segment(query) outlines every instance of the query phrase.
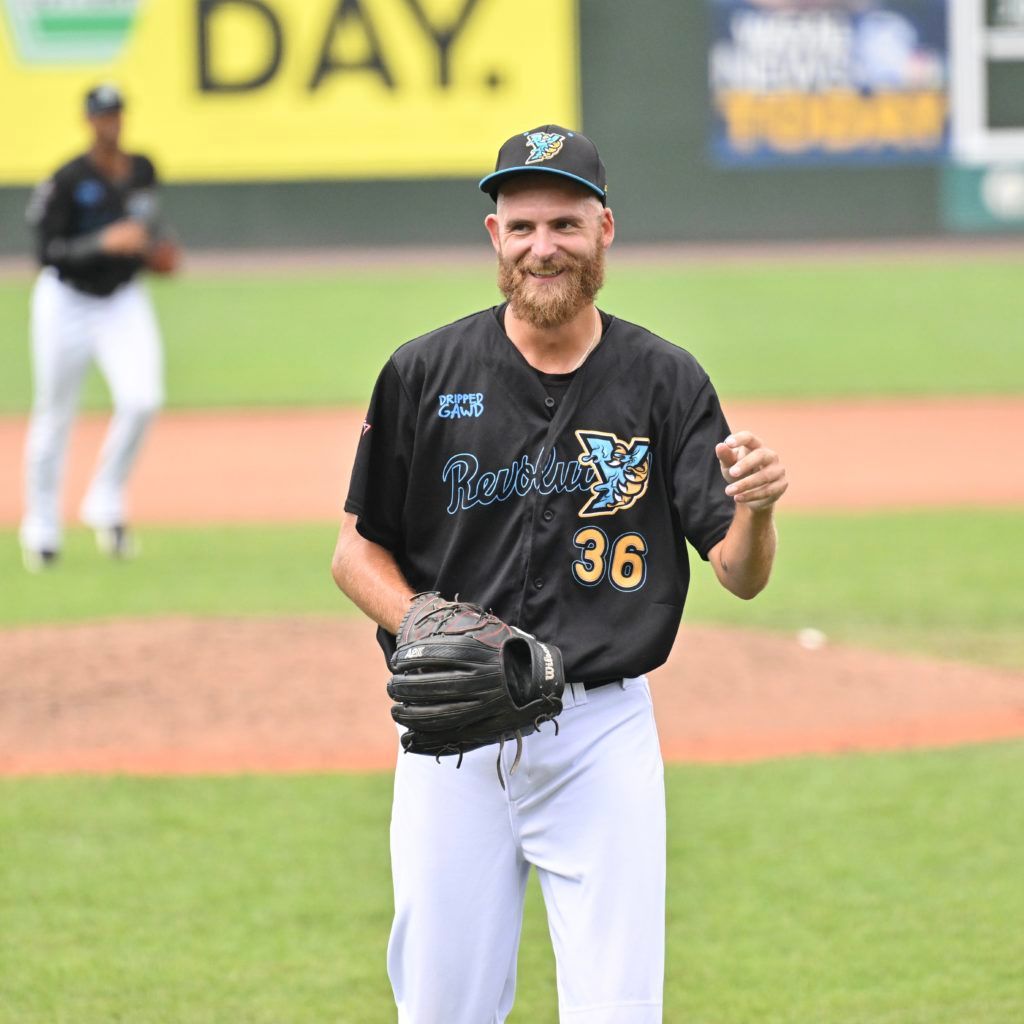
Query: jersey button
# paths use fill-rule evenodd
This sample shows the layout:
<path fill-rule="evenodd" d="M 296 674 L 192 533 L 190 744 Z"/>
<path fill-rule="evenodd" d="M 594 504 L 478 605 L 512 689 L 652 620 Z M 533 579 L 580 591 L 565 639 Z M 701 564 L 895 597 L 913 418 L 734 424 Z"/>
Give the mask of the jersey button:
<path fill-rule="evenodd" d="M 543 513 L 543 519 L 549 523 L 554 517 L 554 512 L 550 509 L 546 509 Z"/>
<path fill-rule="evenodd" d="M 554 408 L 556 404 L 555 398 L 549 396 L 545 398 L 544 403 L 547 408 L 550 409 Z"/>
<path fill-rule="evenodd" d="M 543 588 L 544 584 L 544 579 L 540 577 L 536 577 L 534 581 L 534 587 L 539 590 Z"/>

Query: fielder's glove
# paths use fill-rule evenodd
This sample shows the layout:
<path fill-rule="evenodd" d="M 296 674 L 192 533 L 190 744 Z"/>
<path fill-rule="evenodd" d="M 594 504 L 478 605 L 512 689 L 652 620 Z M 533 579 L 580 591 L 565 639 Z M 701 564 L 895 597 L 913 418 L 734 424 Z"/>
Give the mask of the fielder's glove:
<path fill-rule="evenodd" d="M 149 270 L 161 274 L 171 274 L 177 271 L 181 262 L 181 248 L 172 240 L 165 238 L 152 243 L 145 253 L 144 258 L 145 267 Z"/>
<path fill-rule="evenodd" d="M 470 603 L 446 601 L 436 591 L 415 595 L 399 628 L 396 649 L 389 663 L 394 673 L 387 686 L 389 696 L 393 699 L 392 718 L 408 730 L 400 736 L 404 751 L 434 756 L 459 755 L 482 746 L 499 742 L 497 769 L 502 788 L 501 753 L 506 740 L 517 739 L 517 753 L 510 772 L 516 771 L 522 751 L 522 738 L 561 713 L 564 676 L 561 652 Z"/>

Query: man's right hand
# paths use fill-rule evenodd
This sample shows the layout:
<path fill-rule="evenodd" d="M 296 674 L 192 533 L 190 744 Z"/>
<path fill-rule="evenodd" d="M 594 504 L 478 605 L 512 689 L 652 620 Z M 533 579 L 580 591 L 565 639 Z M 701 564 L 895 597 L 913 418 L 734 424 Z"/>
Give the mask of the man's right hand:
<path fill-rule="evenodd" d="M 144 255 L 149 245 L 149 236 L 147 228 L 141 222 L 130 219 L 122 219 L 111 224 L 101 231 L 99 240 L 101 250 L 108 255 L 129 257 Z"/>

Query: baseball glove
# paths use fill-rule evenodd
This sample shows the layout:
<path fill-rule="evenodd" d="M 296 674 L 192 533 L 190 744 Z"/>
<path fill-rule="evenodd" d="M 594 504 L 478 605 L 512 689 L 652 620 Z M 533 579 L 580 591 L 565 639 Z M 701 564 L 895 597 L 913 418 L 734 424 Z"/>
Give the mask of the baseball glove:
<path fill-rule="evenodd" d="M 510 773 L 516 771 L 522 752 L 522 738 L 560 714 L 565 683 L 561 652 L 470 603 L 444 600 L 436 591 L 415 595 L 400 626 L 395 650 L 390 662 L 394 674 L 387 685 L 394 720 L 407 729 L 400 737 L 404 751 L 434 756 L 459 755 L 458 768 L 465 752 L 498 742 L 497 774 L 500 784 L 505 787 L 500 758 L 506 740 L 516 739 L 517 751 Z"/>
<path fill-rule="evenodd" d="M 179 267 L 181 260 L 181 249 L 175 242 L 169 239 L 161 239 L 152 244 L 145 254 L 145 265 L 148 270 L 161 274 L 170 274 L 175 272 Z"/>

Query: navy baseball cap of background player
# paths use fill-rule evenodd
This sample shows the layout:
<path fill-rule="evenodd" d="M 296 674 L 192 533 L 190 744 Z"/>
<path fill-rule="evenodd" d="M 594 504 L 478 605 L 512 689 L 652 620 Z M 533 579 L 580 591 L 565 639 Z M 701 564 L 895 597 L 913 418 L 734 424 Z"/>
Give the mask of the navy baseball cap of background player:
<path fill-rule="evenodd" d="M 511 177 L 528 173 L 548 173 L 578 182 L 595 193 L 603 205 L 607 205 L 607 184 L 605 167 L 593 142 L 582 134 L 557 125 L 548 124 L 513 136 L 502 145 L 499 151 L 494 172 L 484 177 L 479 184 L 480 189 L 496 201 L 501 184 Z"/>
<path fill-rule="evenodd" d="M 95 116 L 123 110 L 124 106 L 124 99 L 122 94 L 116 86 L 109 83 L 104 83 L 94 87 L 86 94 L 85 103 L 86 115 Z"/>

